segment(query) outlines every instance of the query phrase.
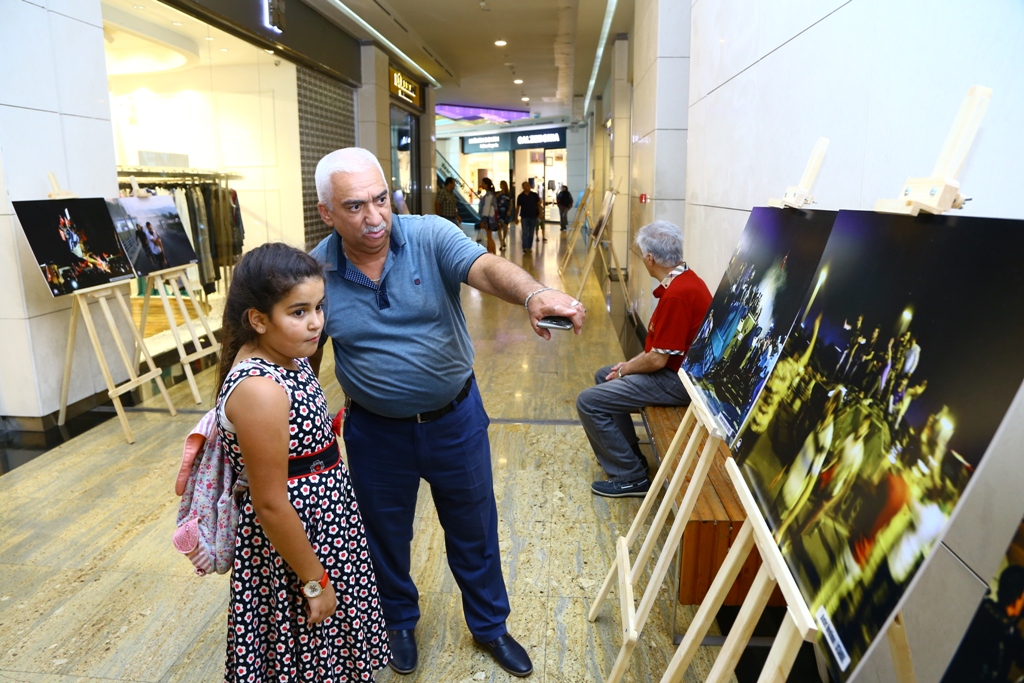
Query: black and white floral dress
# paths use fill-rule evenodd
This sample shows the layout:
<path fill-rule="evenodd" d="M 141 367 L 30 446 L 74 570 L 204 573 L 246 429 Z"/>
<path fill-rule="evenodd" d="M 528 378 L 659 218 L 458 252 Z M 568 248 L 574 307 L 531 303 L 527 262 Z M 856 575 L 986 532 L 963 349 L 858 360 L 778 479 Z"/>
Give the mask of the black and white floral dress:
<path fill-rule="evenodd" d="M 338 611 L 318 625 L 308 624 L 299 578 L 273 548 L 256 517 L 248 490 L 241 499 L 230 597 L 225 675 L 225 681 L 346 683 L 353 681 L 372 681 L 374 670 L 384 667 L 390 657 L 387 634 L 363 525 L 346 466 L 342 461 L 335 467 L 288 480 L 288 493 L 315 552 L 328 572 L 338 598 Z M 324 395 L 306 359 L 297 360 L 298 370 L 290 370 L 257 357 L 238 363 L 226 379 L 218 397 L 219 434 L 237 473 L 242 470 L 242 458 L 234 428 L 224 414 L 223 405 L 238 383 L 251 376 L 265 376 L 286 386 L 291 399 L 289 460 L 305 456 L 328 447 L 335 440 Z"/>

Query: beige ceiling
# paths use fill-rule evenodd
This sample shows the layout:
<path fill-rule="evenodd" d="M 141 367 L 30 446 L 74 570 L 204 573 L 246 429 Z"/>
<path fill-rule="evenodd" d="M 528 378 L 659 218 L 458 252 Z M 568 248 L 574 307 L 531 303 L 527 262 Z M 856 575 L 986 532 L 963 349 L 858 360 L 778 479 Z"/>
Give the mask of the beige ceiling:
<path fill-rule="evenodd" d="M 343 3 L 442 84 L 436 98 L 441 103 L 524 110 L 543 117 L 571 116 L 573 95 L 583 97 L 587 91 L 608 0 L 484 0 L 348 0 L 304 0 L 308 4 L 361 39 L 372 39 L 371 35 L 343 15 L 336 3 Z M 617 34 L 632 31 L 633 0 L 618 0 L 607 40 L 609 46 Z M 597 81 L 598 89 L 607 77 L 611 49 L 606 47 Z M 496 40 L 508 41 L 505 47 L 494 46 Z M 523 85 L 513 84 L 513 78 L 523 78 Z M 530 97 L 528 104 L 521 101 L 523 95 Z"/>

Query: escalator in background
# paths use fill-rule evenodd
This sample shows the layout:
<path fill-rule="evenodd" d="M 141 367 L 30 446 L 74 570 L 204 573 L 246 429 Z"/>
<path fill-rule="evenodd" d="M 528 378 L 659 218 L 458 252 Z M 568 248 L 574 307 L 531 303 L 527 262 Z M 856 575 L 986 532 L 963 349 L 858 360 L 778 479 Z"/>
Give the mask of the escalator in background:
<path fill-rule="evenodd" d="M 451 177 L 455 179 L 456 185 L 454 192 L 456 197 L 458 214 L 463 224 L 477 225 L 480 221 L 480 216 L 476 209 L 476 205 L 479 200 L 479 195 L 472 186 L 459 175 L 457 171 L 438 150 L 437 155 L 437 181 L 439 187 L 443 185 L 446 178 Z"/>

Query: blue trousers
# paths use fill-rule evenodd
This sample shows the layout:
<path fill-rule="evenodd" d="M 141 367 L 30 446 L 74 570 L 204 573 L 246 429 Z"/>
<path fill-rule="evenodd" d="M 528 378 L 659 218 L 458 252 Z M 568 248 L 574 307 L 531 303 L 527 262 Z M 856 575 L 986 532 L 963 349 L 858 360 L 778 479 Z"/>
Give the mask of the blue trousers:
<path fill-rule="evenodd" d="M 524 250 L 532 248 L 534 239 L 534 232 L 538 222 L 538 218 L 534 218 L 520 217 L 522 229 L 521 238 L 522 247 Z"/>
<path fill-rule="evenodd" d="M 410 573 L 410 550 L 419 479 L 427 480 L 444 534 L 449 566 L 460 589 L 467 626 L 476 639 L 487 642 L 505 634 L 510 608 L 500 562 L 497 521 L 487 430 L 489 423 L 475 380 L 469 394 L 452 412 L 438 420 L 422 424 L 392 420 L 355 407 L 346 414 L 344 436 L 353 485 L 365 525 L 387 626 L 391 630 L 414 629 L 420 615 L 417 589 Z"/>

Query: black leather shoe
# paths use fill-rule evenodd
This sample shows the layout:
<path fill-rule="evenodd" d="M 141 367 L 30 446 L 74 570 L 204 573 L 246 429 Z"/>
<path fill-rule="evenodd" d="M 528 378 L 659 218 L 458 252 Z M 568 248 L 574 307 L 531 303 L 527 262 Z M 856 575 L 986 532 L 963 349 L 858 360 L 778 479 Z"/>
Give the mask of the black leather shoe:
<path fill-rule="evenodd" d="M 532 663 L 525 649 L 510 635 L 507 633 L 487 643 L 477 640 L 478 644 L 487 649 L 501 668 L 514 676 L 521 677 L 529 676 L 533 670 Z"/>
<path fill-rule="evenodd" d="M 417 647 L 413 628 L 406 630 L 392 630 L 388 632 L 392 657 L 389 662 L 389 666 L 396 672 L 400 674 L 410 674 L 417 668 L 418 662 Z"/>

